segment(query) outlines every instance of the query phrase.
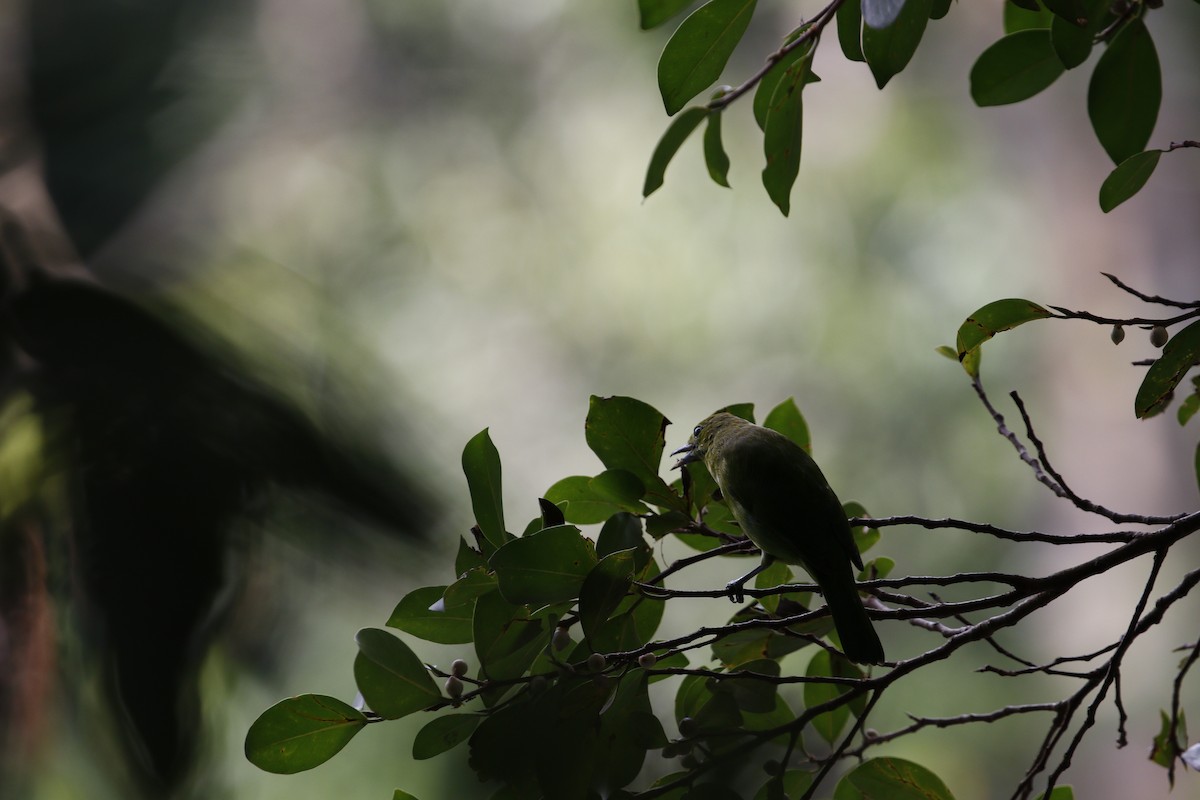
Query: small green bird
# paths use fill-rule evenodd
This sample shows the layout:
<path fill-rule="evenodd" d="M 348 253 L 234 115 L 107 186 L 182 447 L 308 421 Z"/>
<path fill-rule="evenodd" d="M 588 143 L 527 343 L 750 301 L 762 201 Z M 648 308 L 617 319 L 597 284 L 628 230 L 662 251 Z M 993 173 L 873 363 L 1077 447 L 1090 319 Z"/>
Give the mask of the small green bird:
<path fill-rule="evenodd" d="M 683 454 L 674 467 L 703 460 L 741 528 L 763 554 L 759 566 L 726 586 L 732 600 L 742 602 L 744 584 L 776 560 L 802 566 L 822 589 L 846 655 L 857 663 L 883 663 L 884 651 L 859 598 L 850 565 L 864 568 L 841 504 L 816 463 L 805 450 L 780 433 L 754 424 L 726 412 L 715 413 L 696 426 L 688 443 L 671 454 Z"/>

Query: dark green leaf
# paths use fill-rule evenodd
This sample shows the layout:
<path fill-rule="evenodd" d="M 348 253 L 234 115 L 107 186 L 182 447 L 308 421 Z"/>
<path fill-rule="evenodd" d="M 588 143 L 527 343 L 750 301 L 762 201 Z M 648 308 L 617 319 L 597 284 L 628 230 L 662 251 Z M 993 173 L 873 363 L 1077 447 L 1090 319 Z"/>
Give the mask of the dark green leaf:
<path fill-rule="evenodd" d="M 913 762 L 897 758 L 874 758 L 863 763 L 844 775 L 837 785 L 834 794 L 834 800 L 875 800 L 882 797 L 891 800 L 954 800 L 953 796 L 943 782 L 927 768 Z"/>
<path fill-rule="evenodd" d="M 765 589 L 777 587 L 791 582 L 794 578 L 792 570 L 786 563 L 776 560 L 768 567 L 755 576 L 754 585 L 756 589 Z M 759 598 L 759 603 L 770 613 L 775 613 L 778 607 L 781 595 L 776 594 Z"/>
<path fill-rule="evenodd" d="M 561 510 L 553 502 L 543 497 L 538 499 L 541 519 L 541 528 L 557 527 L 566 523 L 566 520 Z"/>
<path fill-rule="evenodd" d="M 1177 418 L 1180 425 L 1185 425 L 1200 409 L 1200 391 L 1190 395 L 1181 403 L 1177 411 Z"/>
<path fill-rule="evenodd" d="M 382 629 L 364 628 L 354 637 L 360 649 L 354 663 L 354 672 L 357 685 L 366 703 L 371 710 L 388 719 L 396 719 L 425 708 L 442 699 L 441 694 L 421 661 L 411 649 L 397 637 Z"/>
<path fill-rule="evenodd" d="M 399 789 L 394 790 L 392 800 L 419 800 L 414 795 Z"/>
<path fill-rule="evenodd" d="M 531 619 L 527 608 L 507 602 L 498 591 L 480 597 L 477 601 L 473 626 L 476 655 L 479 660 L 482 672 L 488 679 L 507 680 L 519 677 L 526 672 L 540 650 L 548 644 L 552 630 L 546 619 Z"/>
<path fill-rule="evenodd" d="M 459 538 L 459 545 L 455 560 L 455 574 L 460 576 L 475 567 L 486 566 L 486 558 L 477 550 L 469 545 L 465 539 Z"/>
<path fill-rule="evenodd" d="M 592 640 L 619 605 L 630 589 L 634 567 L 634 550 L 630 549 L 609 554 L 599 561 L 587 576 L 579 593 L 579 616 L 586 637 Z"/>
<path fill-rule="evenodd" d="M 802 796 L 812 783 L 812 773 L 801 770 L 789 770 L 780 778 L 773 778 L 763 785 L 755 795 L 753 800 L 773 800 L 770 791 L 772 782 L 782 781 L 783 795 L 775 795 L 775 797 L 797 798 Z"/>
<path fill-rule="evenodd" d="M 1108 213 L 1142 189 L 1153 173 L 1163 151 L 1155 149 L 1135 154 L 1125 159 L 1112 171 L 1102 184 L 1099 195 L 1099 203 L 1103 212 Z"/>
<path fill-rule="evenodd" d="M 642 483 L 646 490 L 644 500 L 661 508 L 682 509 L 682 499 L 667 486 L 658 473 L 665 444 L 665 429 L 669 422 L 660 412 L 643 402 L 627 397 L 603 398 L 592 396 L 585 426 L 585 440 L 607 469 L 623 469 L 633 473 Z"/>
<path fill-rule="evenodd" d="M 1071 24 L 1081 27 L 1087 23 L 1088 13 L 1087 0 L 1043 0 L 1044 6 L 1057 17 Z"/>
<path fill-rule="evenodd" d="M 500 460 L 498 452 L 491 440 L 486 428 L 468 442 L 462 454 L 462 464 L 468 483 L 475 518 L 486 539 L 498 548 L 507 538 L 504 520 Z"/>
<path fill-rule="evenodd" d="M 862 30 L 862 21 L 860 0 L 845 0 L 836 12 L 836 23 L 839 43 L 844 56 L 851 61 L 864 61 L 861 42 Z"/>
<path fill-rule="evenodd" d="M 767 109 L 764 127 L 764 152 L 766 163 L 762 173 L 762 181 L 771 199 L 785 216 L 789 214 L 791 190 L 797 177 L 800 163 L 803 127 L 802 90 L 811 66 L 811 48 L 806 48 L 806 54 L 788 65 L 774 90 Z"/>
<path fill-rule="evenodd" d="M 481 716 L 469 714 L 452 714 L 438 717 L 423 726 L 414 739 L 412 752 L 414 760 L 428 759 L 454 748 L 472 734 L 481 721 Z"/>
<path fill-rule="evenodd" d="M 879 88 L 883 88 L 892 78 L 907 66 L 919 44 L 929 20 L 932 0 L 907 0 L 895 21 L 889 26 L 881 30 L 872 26 L 866 13 L 867 5 L 863 3 L 865 25 L 863 30 L 862 43 L 863 53 Z"/>
<path fill-rule="evenodd" d="M 833 744 L 849 717 L 849 709 L 845 704 L 817 716 L 812 722 L 813 727 L 826 742 Z M 820 683 L 804 683 L 804 707 L 811 708 L 835 699 L 846 692 L 848 687 L 834 684 Z M 818 649 L 809 663 L 806 673 L 808 677 L 829 677 L 834 675 L 830 652 Z"/>
<path fill-rule="evenodd" d="M 545 491 L 546 498 L 560 507 L 566 520 L 572 523 L 583 525 L 601 523 L 620 510 L 617 505 L 599 495 L 592 483 L 593 479 L 587 476 L 570 476 L 559 481 Z"/>
<path fill-rule="evenodd" d="M 1081 25 L 1069 22 L 1055 15 L 1051 26 L 1051 38 L 1053 47 L 1064 67 L 1071 69 L 1084 63 L 1091 53 L 1095 36 L 1109 19 L 1108 9 L 1110 5 L 1110 0 L 1084 0 L 1085 10 L 1085 23 Z"/>
<path fill-rule="evenodd" d="M 1009 0 L 1008 5 L 1012 5 L 1028 11 L 1038 11 L 1041 7 L 1039 0 Z"/>
<path fill-rule="evenodd" d="M 657 144 L 650 161 L 643 186 L 643 197 L 647 197 L 663 185 L 666 168 L 684 142 L 709 113 L 704 107 L 692 107 L 673 120 Z"/>
<path fill-rule="evenodd" d="M 1074 794 L 1072 786 L 1056 786 L 1050 793 L 1048 799 L 1044 792 L 1038 795 L 1034 800 L 1074 800 Z"/>
<path fill-rule="evenodd" d="M 754 12 L 756 0 L 710 0 L 686 18 L 667 43 L 658 63 L 658 83 L 667 113 L 673 115 L 718 79 L 733 51 L 742 38 Z"/>
<path fill-rule="evenodd" d="M 342 749 L 367 723 L 366 717 L 358 710 L 335 698 L 322 695 L 308 694 L 282 700 L 263 712 L 249 729 L 245 742 L 245 753 L 248 760 L 260 769 L 277 774 L 294 774 L 322 764 Z"/>
<path fill-rule="evenodd" d="M 1135 413 L 1138 418 L 1147 418 L 1163 411 L 1169 403 L 1177 385 L 1200 359 L 1200 319 L 1193 322 L 1173 336 L 1166 344 L 1159 359 L 1150 366 L 1135 398 Z"/>
<path fill-rule="evenodd" d="M 686 9 L 695 0 L 638 0 L 639 16 L 640 25 L 643 30 L 649 30 L 662 24 Z"/>
<path fill-rule="evenodd" d="M 542 605 L 576 598 L 585 577 L 597 562 L 593 546 L 574 526 L 565 525 L 540 531 L 530 536 L 513 540 L 499 549 L 489 561 L 489 566 L 495 571 L 501 593 L 509 603 Z"/>
<path fill-rule="evenodd" d="M 1113 39 L 1097 63 L 1089 84 L 1088 99 L 1089 116 L 1099 141 L 1115 164 L 1145 149 L 1156 123 L 1162 94 L 1160 65 L 1152 38 L 1141 20 L 1135 19 L 1127 24 Z"/>
<path fill-rule="evenodd" d="M 978 106 L 993 106 L 1019 102 L 1037 94 L 1052 84 L 1065 70 L 1053 48 L 1049 32 L 1043 29 L 1028 29 L 1007 35 L 993 44 L 982 53 L 970 71 L 970 89 L 972 98 Z"/>
<path fill-rule="evenodd" d="M 643 536 L 641 520 L 634 515 L 622 512 L 614 515 L 603 525 L 596 541 L 596 552 L 599 559 L 620 551 L 634 549 L 634 569 L 641 570 L 651 558 L 651 551 Z"/>
<path fill-rule="evenodd" d="M 789 397 L 770 411 L 764 421 L 763 425 L 784 435 L 808 452 L 812 452 L 809 430 L 807 424 L 794 399 Z"/>
<path fill-rule="evenodd" d="M 931 7 L 930 16 L 930 20 L 938 20 L 944 18 L 949 12 L 954 0 L 933 0 Z"/>
<path fill-rule="evenodd" d="M 640 502 L 645 493 L 645 486 L 635 474 L 625 469 L 609 469 L 591 479 L 590 486 L 597 496 L 623 510 L 637 514 L 646 513 L 650 510 Z"/>
<path fill-rule="evenodd" d="M 653 637 L 661 621 L 665 605 L 664 601 L 652 599 L 639 594 L 630 593 L 621 598 L 618 606 L 609 615 L 608 621 L 593 626 L 594 634 L 588 637 L 595 651 L 605 652 L 634 650 L 648 643 Z M 660 571 L 652 559 L 634 578 L 640 582 L 651 584 Z"/>
<path fill-rule="evenodd" d="M 752 105 L 753 114 L 760 130 L 765 130 L 767 117 L 774 94 L 781 81 L 788 79 L 793 75 L 790 71 L 798 60 L 811 56 L 813 45 L 810 41 L 792 49 L 773 65 L 756 87 Z M 811 63 L 803 78 L 805 84 L 817 80 L 812 72 Z M 808 26 L 799 30 L 801 34 Z"/>
<path fill-rule="evenodd" d="M 1039 305 L 1027 300 L 1014 298 L 995 301 L 984 306 L 976 311 L 960 326 L 957 336 L 957 347 L 960 363 L 997 333 L 1014 328 L 1029 321 L 1050 317 L 1050 312 Z"/>
<path fill-rule="evenodd" d="M 406 595 L 396 606 L 386 624 L 422 639 L 443 644 L 459 644 L 471 641 L 472 618 L 474 606 L 473 599 L 456 606 L 448 606 L 442 598 L 447 587 L 435 586 L 417 589 Z M 431 610 L 435 605 L 439 610 Z"/>
<path fill-rule="evenodd" d="M 1038 4 L 1037 0 L 1031 0 L 1031 7 L 1024 7 L 1012 2 L 1004 3 L 1004 30 L 1007 35 L 1022 30 L 1037 29 L 1049 29 L 1055 17 L 1051 12 Z"/>
<path fill-rule="evenodd" d="M 708 121 L 703 141 L 706 165 L 711 178 L 717 184 L 724 187 L 729 187 L 728 178 L 728 172 L 730 165 L 730 160 L 723 147 L 721 132 L 721 124 L 722 114 L 719 110 L 708 114 Z"/>
<path fill-rule="evenodd" d="M 748 673 L 746 677 L 727 678 L 719 681 L 715 691 L 732 695 L 737 702 L 737 706 L 742 712 L 759 713 L 769 713 L 775 709 L 778 695 L 778 686 L 769 679 L 778 677 L 781 671 L 779 663 L 773 660 L 761 659 L 743 664 L 738 671 Z"/>
<path fill-rule="evenodd" d="M 866 25 L 875 29 L 884 29 L 892 25 L 899 17 L 905 5 L 905 0 L 860 0 L 862 18 Z"/>
<path fill-rule="evenodd" d="M 497 580 L 494 574 L 490 573 L 485 566 L 471 568 L 457 581 L 446 589 L 443 596 L 444 606 L 448 608 L 458 608 L 468 603 L 478 597 L 494 590 L 497 585 Z"/>
<path fill-rule="evenodd" d="M 1159 732 L 1153 739 L 1149 759 L 1163 768 L 1169 767 L 1187 747 L 1187 735 L 1186 720 L 1182 710 L 1175 721 L 1174 729 L 1172 729 L 1172 722 L 1170 714 L 1164 710 L 1160 710 L 1161 723 Z"/>
<path fill-rule="evenodd" d="M 1200 443 L 1198 443 L 1194 459 L 1194 468 L 1196 475 L 1198 485 L 1200 485 Z"/>

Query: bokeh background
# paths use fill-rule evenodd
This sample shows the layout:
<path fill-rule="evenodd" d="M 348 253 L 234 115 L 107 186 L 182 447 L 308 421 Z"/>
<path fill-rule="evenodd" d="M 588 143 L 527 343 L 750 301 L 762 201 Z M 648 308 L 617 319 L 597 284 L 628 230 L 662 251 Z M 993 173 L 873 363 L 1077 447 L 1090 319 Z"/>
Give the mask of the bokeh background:
<path fill-rule="evenodd" d="M 426 763 L 408 757 L 420 717 L 366 730 L 328 765 L 296 777 L 266 775 L 244 761 L 241 739 L 252 720 L 279 697 L 313 691 L 353 699 L 354 631 L 384 622 L 395 602 L 413 587 L 452 581 L 447 557 L 472 521 L 458 458 L 467 439 L 486 426 L 502 455 L 510 527 L 537 515 L 536 498 L 560 477 L 599 471 L 582 435 L 589 395 L 635 395 L 673 419 L 667 445 L 679 446 L 695 421 L 728 402 L 755 401 L 760 414 L 794 396 L 812 428 L 815 455 L 843 500 L 860 499 L 876 516 L 907 513 L 1061 532 L 1107 529 L 1045 493 L 996 433 L 959 367 L 935 353 L 971 311 L 991 300 L 1013 296 L 1127 317 L 1147 311 L 1099 275 L 1108 271 L 1148 293 L 1194 300 L 1200 291 L 1200 159 L 1188 149 L 1167 155 L 1145 191 L 1107 216 L 1095 196 L 1111 165 L 1089 129 L 1085 103 L 1090 61 L 1031 102 L 980 110 L 969 101 L 967 74 L 976 56 L 1001 33 L 1001 2 L 961 3 L 929 28 L 914 62 L 881 93 L 864 65 L 845 62 L 830 35 L 814 64 L 823 81 L 806 89 L 804 157 L 789 219 L 781 217 L 760 187 L 761 146 L 747 105 L 725 114 L 732 191 L 710 183 L 696 140 L 681 150 L 656 195 L 639 197 L 646 162 L 666 123 L 655 85 L 655 62 L 670 30 L 638 31 L 635 3 L 354 0 L 260 0 L 186 17 L 169 76 L 187 97 L 155 117 L 155 141 L 187 153 L 85 261 L 89 271 L 122 293 L 183 308 L 262 378 L 315 416 L 369 438 L 396 460 L 416 464 L 446 502 L 429 549 L 363 545 L 346 520 L 281 493 L 255 517 L 251 583 L 202 676 L 209 733 L 196 794 L 212 798 L 387 797 L 398 786 L 422 798 L 486 796 L 464 767 L 465 749 Z M 1163 514 L 1196 508 L 1195 431 L 1180 430 L 1172 415 L 1138 423 L 1131 404 L 1141 373 L 1128 362 L 1155 353 L 1139 330 L 1115 350 L 1104 327 L 1047 321 L 1006 335 L 986 349 L 984 381 L 1012 419 L 1007 390 L 1020 390 L 1059 469 L 1080 493 L 1119 510 Z M 1196 638 L 1194 597 L 1143 642 L 1124 672 L 1131 745 L 1116 752 L 1114 718 L 1107 708 L 1068 777 L 1080 797 L 1168 797 L 1165 772 L 1145 759 L 1178 657 L 1169 648 Z M 1008 797 L 1047 722 L 1040 718 L 923 734 L 882 750 L 930 766 L 960 798 Z M 910 681 L 879 708 L 879 730 L 905 724 L 904 713 L 949 714 L 1054 698 L 1070 685 L 975 674 L 998 657 L 974 648 Z M 61 687 L 30 790 L 35 799 L 122 796 L 104 734 L 88 723 L 87 684 Z M 1141 563 L 1085 585 L 1003 641 L 1033 660 L 1105 644 L 1123 628 L 1149 565 Z M 1041 574 L 1095 554 L 1082 548 L 1006 547 L 965 533 L 888 530 L 877 549 L 911 575 L 995 568 Z M 1200 5 L 1178 2 L 1147 17 L 1164 65 L 1164 107 L 1151 146 L 1194 137 L 1200 129 Z M 763 4 L 725 80 L 736 84 L 817 4 Z M 51 228 L 34 144 L 13 159 L 0 187 L 8 207 Z M 881 625 L 891 656 L 932 647 L 927 634 Z M 699 604 L 670 611 L 666 630 L 684 630 L 728 606 Z M 19 53 L 30 7 L 10 4 L 2 13 L 5 37 Z M 22 72 L 14 58 L 3 81 L 10 118 L 19 122 Z M 1197 549 L 1184 543 L 1162 580 L 1187 572 Z M 718 586 L 743 565 L 730 563 L 688 581 Z M 1184 773 L 1176 795 L 1200 792 L 1200 779 Z M 663 561 L 687 554 L 681 544 L 663 543 Z M 430 661 L 462 655 L 429 646 Z M 31 140 L 17 124 L 8 142 Z"/>

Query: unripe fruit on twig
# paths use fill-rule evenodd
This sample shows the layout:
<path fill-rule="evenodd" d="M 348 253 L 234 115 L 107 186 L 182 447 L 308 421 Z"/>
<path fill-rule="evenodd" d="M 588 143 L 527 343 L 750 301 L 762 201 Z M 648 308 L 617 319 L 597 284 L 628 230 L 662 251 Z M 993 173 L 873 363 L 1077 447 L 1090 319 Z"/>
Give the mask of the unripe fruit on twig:
<path fill-rule="evenodd" d="M 1159 325 L 1152 327 L 1150 334 L 1150 341 L 1153 346 L 1157 348 L 1161 348 L 1167 343 L 1169 336 L 1167 329 L 1164 326 Z"/>
<path fill-rule="evenodd" d="M 641 655 L 638 659 L 639 666 L 645 669 L 649 669 L 655 665 L 657 658 L 655 654 L 650 652 Z"/>
<path fill-rule="evenodd" d="M 588 656 L 586 663 L 588 670 L 592 672 L 598 672 L 604 669 L 607 663 L 605 656 L 599 653 L 593 653 Z"/>
<path fill-rule="evenodd" d="M 451 675 L 446 680 L 444 686 L 446 694 L 453 700 L 458 700 L 462 696 L 464 688 L 463 682 L 457 676 Z"/>
<path fill-rule="evenodd" d="M 552 636 L 552 645 L 555 650 L 560 651 L 564 650 L 571 642 L 569 632 L 567 628 L 562 626 L 557 626 Z"/>
<path fill-rule="evenodd" d="M 1114 345 L 1118 345 L 1125 339 L 1125 332 L 1123 326 L 1118 324 L 1113 326 L 1110 337 Z"/>
<path fill-rule="evenodd" d="M 463 677 L 468 671 L 468 664 L 462 659 L 456 659 L 452 662 L 451 669 L 451 674 L 456 677 Z"/>
<path fill-rule="evenodd" d="M 681 736 L 688 738 L 694 736 L 698 731 L 698 724 L 695 719 L 689 716 L 685 716 L 680 720 L 678 725 Z"/>

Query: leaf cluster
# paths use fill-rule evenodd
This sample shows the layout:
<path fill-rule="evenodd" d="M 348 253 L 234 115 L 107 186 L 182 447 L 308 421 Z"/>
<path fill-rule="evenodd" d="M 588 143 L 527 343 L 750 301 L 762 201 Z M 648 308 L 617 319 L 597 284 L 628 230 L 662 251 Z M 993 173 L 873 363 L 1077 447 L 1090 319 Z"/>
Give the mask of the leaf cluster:
<path fill-rule="evenodd" d="M 798 175 L 803 134 L 803 91 L 820 80 L 810 68 L 824 28 L 836 19 L 837 39 L 844 58 L 866 64 L 880 89 L 910 64 L 930 21 L 944 18 L 952 8 L 951 0 L 833 0 L 811 19 L 784 36 L 779 48 L 766 56 L 763 66 L 737 86 L 721 86 L 701 105 L 686 106 L 718 81 L 747 30 L 756 8 L 756 0 L 708 0 L 684 19 L 668 40 L 658 63 L 658 86 L 667 114 L 675 117 L 653 152 L 642 189 L 645 197 L 663 185 L 666 168 L 686 139 L 705 121 L 704 153 L 709 174 L 717 184 L 728 187 L 729 159 L 721 142 L 721 118 L 728 105 L 753 90 L 753 115 L 763 136 L 762 183 L 773 203 L 788 216 L 792 188 Z M 1082 67 L 1100 49 L 1089 84 L 1087 110 L 1096 137 L 1116 166 L 1104 182 L 1098 200 L 1106 213 L 1137 193 L 1151 177 L 1163 153 L 1199 144 L 1188 139 L 1164 149 L 1146 149 L 1158 118 L 1162 95 L 1162 70 L 1153 39 L 1144 17 L 1163 3 L 1146 0 L 1008 0 L 1003 7 L 1003 36 L 981 53 L 969 73 L 970 96 L 980 107 L 1010 104 L 1035 96 L 1050 87 L 1066 71 Z M 647 29 L 663 25 L 693 4 L 676 0 L 639 0 L 641 26 Z"/>

